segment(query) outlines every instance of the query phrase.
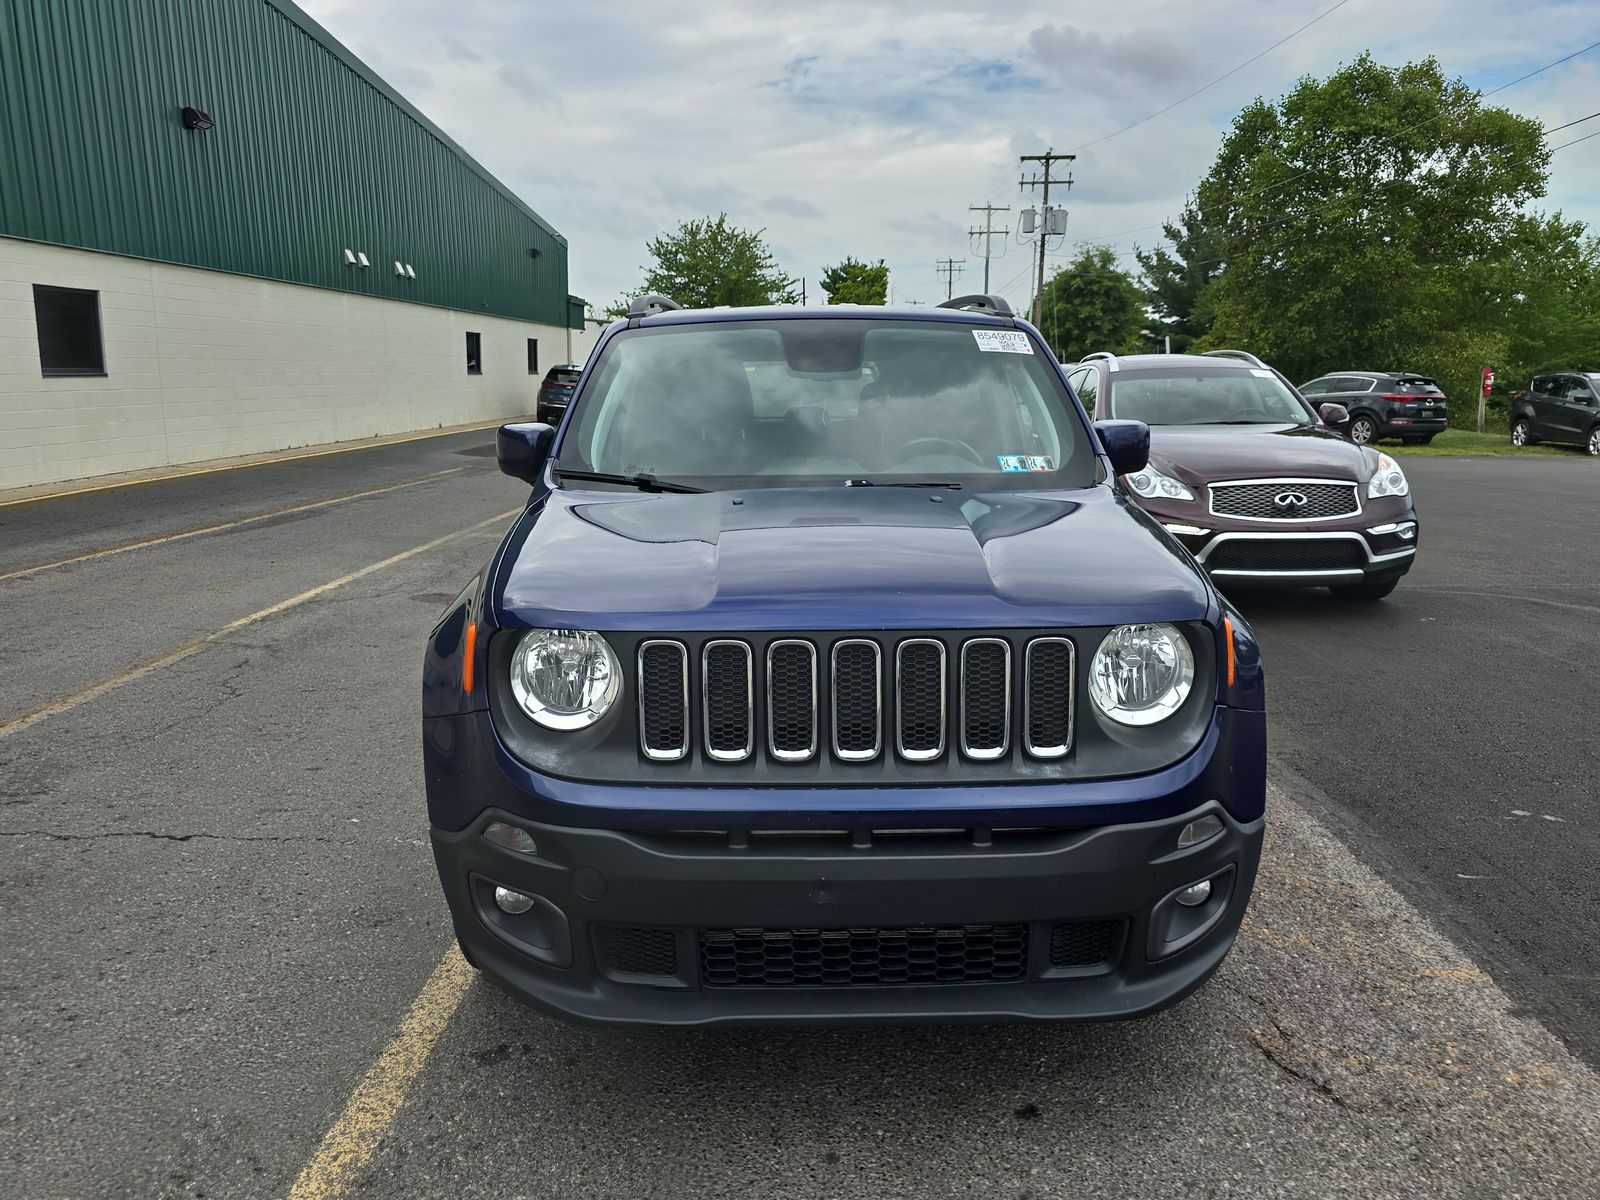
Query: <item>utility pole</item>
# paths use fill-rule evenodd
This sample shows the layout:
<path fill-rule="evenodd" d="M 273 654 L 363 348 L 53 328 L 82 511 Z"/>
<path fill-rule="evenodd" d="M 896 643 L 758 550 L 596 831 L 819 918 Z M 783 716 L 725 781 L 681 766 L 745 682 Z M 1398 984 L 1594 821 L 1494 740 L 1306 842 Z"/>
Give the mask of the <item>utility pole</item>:
<path fill-rule="evenodd" d="M 964 271 L 964 259 L 947 258 L 936 262 L 936 272 L 944 276 L 947 284 L 947 300 L 953 297 L 953 279 Z"/>
<path fill-rule="evenodd" d="M 997 235 L 1004 237 L 1009 234 L 1009 229 L 993 230 L 992 225 L 992 215 L 997 212 L 1010 212 L 1009 206 L 995 206 L 987 204 L 982 206 L 969 205 L 969 211 L 980 211 L 985 213 L 985 227 L 981 230 L 974 228 L 969 231 L 969 236 L 976 238 L 981 236 L 983 240 L 983 251 L 984 271 L 983 292 L 988 295 L 990 284 L 990 268 L 992 237 Z"/>
<path fill-rule="evenodd" d="M 1042 186 L 1041 221 L 1039 228 L 1039 250 L 1037 270 L 1037 281 L 1032 309 L 1032 321 L 1038 327 L 1042 318 L 1042 295 L 1046 258 L 1047 237 L 1054 232 L 1049 196 L 1052 183 L 1063 184 L 1070 190 L 1073 181 L 1070 175 L 1065 179 L 1053 179 L 1051 173 L 1052 165 L 1058 162 L 1074 162 L 1076 156 L 1072 154 L 1057 154 L 1051 148 L 1042 154 L 1020 156 L 1021 163 L 1034 162 L 1042 163 L 1042 169 L 1032 177 L 1023 176 L 1018 185 L 1023 188 Z M 1065 229 L 1063 220 L 1061 233 Z"/>

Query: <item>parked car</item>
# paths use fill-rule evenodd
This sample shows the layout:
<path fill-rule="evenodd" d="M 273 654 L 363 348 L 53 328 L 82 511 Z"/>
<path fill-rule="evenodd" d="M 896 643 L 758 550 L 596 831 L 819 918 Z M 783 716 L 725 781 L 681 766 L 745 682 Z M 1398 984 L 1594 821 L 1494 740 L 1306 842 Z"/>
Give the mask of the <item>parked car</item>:
<path fill-rule="evenodd" d="M 1405 372 L 1380 373 L 1359 371 L 1327 374 L 1300 386 L 1299 391 L 1314 403 L 1331 402 L 1344 406 L 1351 415 L 1346 435 L 1359 445 L 1385 438 L 1399 438 L 1409 444 L 1426 444 L 1448 427 L 1448 405 L 1445 395 L 1432 378 Z"/>
<path fill-rule="evenodd" d="M 1129 504 L 1120 478 L 1144 470 L 1149 431 L 1137 421 L 1089 423 L 1040 335 L 996 297 L 966 297 L 938 307 L 690 310 L 647 296 L 602 337 L 564 425 L 507 424 L 497 434 L 500 469 L 532 486 L 526 509 L 428 637 L 423 680 L 425 777 L 434 853 L 461 950 L 473 965 L 545 1012 L 600 1022 L 680 1025 L 1129 1018 L 1173 1004 L 1211 976 L 1233 944 L 1256 874 L 1264 825 L 1265 719 L 1260 654 L 1247 624 L 1158 525 Z"/>
<path fill-rule="evenodd" d="M 535 413 L 537 421 L 554 425 L 559 423 L 567 408 L 582 372 L 582 366 L 577 364 L 557 364 L 548 370 L 541 383 L 537 396 Z"/>
<path fill-rule="evenodd" d="M 1071 387 L 1103 417 L 1144 421 L 1151 429 L 1150 461 L 1144 470 L 1126 475 L 1137 502 L 1159 520 L 1224 588 L 1270 585 L 1325 585 L 1337 596 L 1373 601 L 1390 594 L 1416 558 L 1419 530 L 1407 477 L 1395 459 L 1370 447 L 1354 445 L 1340 433 L 1350 415 L 1341 405 L 1328 401 L 1316 412 L 1279 373 L 1243 351 L 1215 351 L 1202 355 L 1093 355 L 1069 369 Z"/>
<path fill-rule="evenodd" d="M 1513 393 L 1511 411 L 1511 440 L 1514 446 L 1522 446 L 1544 441 L 1582 445 L 1590 456 L 1600 456 L 1600 373 L 1572 371 L 1535 376 L 1528 390 Z"/>

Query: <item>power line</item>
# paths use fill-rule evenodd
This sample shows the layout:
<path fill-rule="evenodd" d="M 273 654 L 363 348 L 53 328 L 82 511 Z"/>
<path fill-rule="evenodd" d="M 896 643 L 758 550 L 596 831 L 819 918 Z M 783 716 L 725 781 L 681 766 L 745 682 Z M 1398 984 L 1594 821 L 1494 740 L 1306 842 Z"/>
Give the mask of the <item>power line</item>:
<path fill-rule="evenodd" d="M 1130 124 L 1075 148 L 1079 151 L 1094 146 L 1140 126 L 1168 112 L 1211 88 L 1252 64 L 1344 6 L 1350 0 L 1339 0 L 1335 4 L 1278 41 L 1204 85 L 1162 108 Z"/>
<path fill-rule="evenodd" d="M 1558 126 L 1545 128 L 1542 132 L 1546 135 L 1577 125 L 1600 116 L 1600 112 L 1596 112 Z"/>
<path fill-rule="evenodd" d="M 1600 130 L 1575 139 L 1554 147 L 1549 148 L 1552 153 L 1600 136 Z"/>

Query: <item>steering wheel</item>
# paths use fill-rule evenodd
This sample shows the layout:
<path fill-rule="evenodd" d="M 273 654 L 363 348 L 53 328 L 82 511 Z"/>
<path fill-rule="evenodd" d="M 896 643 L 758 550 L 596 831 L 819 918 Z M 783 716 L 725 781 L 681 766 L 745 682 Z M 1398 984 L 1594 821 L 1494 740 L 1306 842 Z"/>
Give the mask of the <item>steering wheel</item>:
<path fill-rule="evenodd" d="M 917 457 L 911 453 L 916 447 L 939 447 L 956 450 L 981 467 L 987 465 L 983 457 L 970 445 L 957 439 L 941 437 L 923 437 L 904 444 L 899 450 L 904 457 Z"/>

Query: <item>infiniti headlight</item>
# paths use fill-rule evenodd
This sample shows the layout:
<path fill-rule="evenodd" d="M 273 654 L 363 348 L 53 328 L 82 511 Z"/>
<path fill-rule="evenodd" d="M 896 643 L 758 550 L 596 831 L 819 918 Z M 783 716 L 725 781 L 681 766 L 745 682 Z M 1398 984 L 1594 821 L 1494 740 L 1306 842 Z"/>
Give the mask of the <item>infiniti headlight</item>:
<path fill-rule="evenodd" d="M 512 691 L 520 707 L 533 720 L 549 729 L 570 730 L 585 728 L 599 720 L 614 704 L 620 691 L 621 673 L 618 661 L 606 641 L 597 633 L 568 629 L 530 630 L 514 652 L 510 669 Z"/>
<path fill-rule="evenodd" d="M 1090 663 L 1090 695 L 1097 710 L 1123 725 L 1142 726 L 1158 723 L 1178 710 L 1192 689 L 1195 665 L 1192 652 L 1181 631 L 1169 624 L 1137 624 L 1116 627 L 1103 640 Z"/>
<path fill-rule="evenodd" d="M 1190 489 L 1180 482 L 1156 470 L 1152 467 L 1147 466 L 1140 471 L 1124 477 L 1129 486 L 1139 495 L 1145 497 L 1192 501 L 1194 497 Z"/>
<path fill-rule="evenodd" d="M 1406 496 L 1409 492 L 1409 484 L 1398 463 L 1389 455 L 1380 452 L 1378 459 L 1378 466 L 1369 484 L 1368 493 L 1369 499 L 1390 496 Z"/>

